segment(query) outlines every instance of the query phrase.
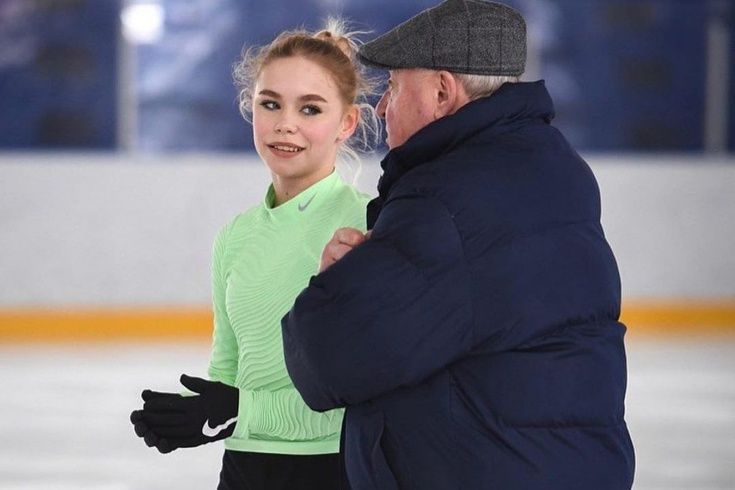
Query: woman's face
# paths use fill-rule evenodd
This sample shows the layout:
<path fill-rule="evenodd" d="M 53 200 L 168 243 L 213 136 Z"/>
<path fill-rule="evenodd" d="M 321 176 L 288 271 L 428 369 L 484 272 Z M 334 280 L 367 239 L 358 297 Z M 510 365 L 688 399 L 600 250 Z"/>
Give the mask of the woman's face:
<path fill-rule="evenodd" d="M 252 119 L 255 149 L 274 175 L 303 189 L 329 175 L 333 170 L 339 143 L 348 138 L 354 132 L 357 121 L 357 108 L 346 108 L 340 98 L 336 84 L 328 72 L 318 64 L 299 56 L 273 60 L 263 67 L 255 84 Z"/>

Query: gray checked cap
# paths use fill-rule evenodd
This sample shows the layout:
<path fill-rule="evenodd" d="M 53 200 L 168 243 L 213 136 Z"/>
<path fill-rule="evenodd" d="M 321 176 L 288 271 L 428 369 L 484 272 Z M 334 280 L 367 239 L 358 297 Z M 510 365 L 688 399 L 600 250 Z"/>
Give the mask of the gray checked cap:
<path fill-rule="evenodd" d="M 519 12 L 503 4 L 479 0 L 447 0 L 438 5 L 423 11 L 374 40 L 363 45 L 358 52 L 358 59 L 365 64 L 383 69 L 422 68 L 468 74 L 508 76 L 518 76 L 524 72 L 526 57 L 526 24 Z"/>

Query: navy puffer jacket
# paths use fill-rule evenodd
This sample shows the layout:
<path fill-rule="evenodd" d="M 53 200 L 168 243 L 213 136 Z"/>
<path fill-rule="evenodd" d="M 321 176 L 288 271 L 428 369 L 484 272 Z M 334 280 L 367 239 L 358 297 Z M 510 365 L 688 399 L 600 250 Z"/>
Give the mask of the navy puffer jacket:
<path fill-rule="evenodd" d="M 317 411 L 346 406 L 344 448 L 348 478 L 353 489 L 618 490 L 631 488 L 634 469 L 633 448 L 624 419 L 626 363 L 623 339 L 625 328 L 619 321 L 620 285 L 616 262 L 601 229 L 599 190 L 591 170 L 550 123 L 554 109 L 543 82 L 507 84 L 490 97 L 471 102 L 456 113 L 428 125 L 384 158 L 378 198 L 368 208 L 369 225 L 374 225 L 372 237 L 311 281 L 282 323 L 286 365 L 294 383 L 308 405 Z"/>

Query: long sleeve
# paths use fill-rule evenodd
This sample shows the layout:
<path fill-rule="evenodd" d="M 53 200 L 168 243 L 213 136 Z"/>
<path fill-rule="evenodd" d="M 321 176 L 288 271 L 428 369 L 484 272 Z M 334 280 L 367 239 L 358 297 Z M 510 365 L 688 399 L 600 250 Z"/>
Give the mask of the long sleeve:
<path fill-rule="evenodd" d="M 214 323 L 212 345 L 209 368 L 208 372 L 210 379 L 222 382 L 234 386 L 238 369 L 238 348 L 236 338 L 225 307 L 226 291 L 225 273 L 223 264 L 229 227 L 225 226 L 219 232 L 214 243 L 212 253 L 212 295 Z"/>
<path fill-rule="evenodd" d="M 399 387 L 415 385 L 469 351 L 473 340 L 473 320 L 468 268 L 465 262 L 460 238 L 452 216 L 442 202 L 435 198 L 419 195 L 411 195 L 391 200 L 385 205 L 369 240 L 354 249 L 326 271 L 314 277 L 282 321 L 286 365 L 294 383 L 308 405 L 314 410 L 325 410 L 363 402 L 389 392 Z"/>
<path fill-rule="evenodd" d="M 237 425 L 234 437 L 287 441 L 307 441 L 323 439 L 338 433 L 341 427 L 343 411 L 339 410 L 321 413 L 308 409 L 300 395 L 292 386 L 275 391 L 239 389 L 240 393 Z M 235 335 L 225 307 L 226 280 L 224 266 L 229 227 L 224 227 L 217 236 L 213 249 L 212 260 L 212 284 L 214 319 L 214 338 L 209 370 L 209 377 L 235 386 L 238 369 L 238 350 Z"/>
<path fill-rule="evenodd" d="M 322 439 L 336 434 L 340 431 L 343 414 L 343 410 L 337 410 L 321 413 L 310 410 L 305 404 L 300 394 L 292 387 L 274 391 L 261 390 L 255 391 L 240 389 L 240 412 L 246 423 L 244 427 L 239 424 L 236 430 L 235 436 L 242 436 L 246 434 L 250 437 L 271 440 L 296 441 L 309 441 Z"/>
<path fill-rule="evenodd" d="M 208 377 L 235 386 L 239 391 L 239 405 L 234 433 L 224 443 L 227 450 L 281 454 L 328 454 L 338 452 L 342 413 L 316 413 L 310 410 L 294 386 L 284 364 L 283 345 L 280 321 L 318 266 L 319 255 L 334 230 L 343 226 L 364 225 L 367 198 L 342 182 L 335 172 L 285 203 L 274 207 L 274 192 L 271 185 L 262 203 L 237 215 L 217 234 L 212 253 L 212 290 L 214 317 L 213 337 Z"/>

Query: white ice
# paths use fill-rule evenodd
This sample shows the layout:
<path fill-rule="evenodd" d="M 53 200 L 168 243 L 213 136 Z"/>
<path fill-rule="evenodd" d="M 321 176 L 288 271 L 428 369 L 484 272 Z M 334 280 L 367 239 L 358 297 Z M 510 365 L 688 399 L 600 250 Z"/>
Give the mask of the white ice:
<path fill-rule="evenodd" d="M 221 443 L 162 455 L 147 447 L 135 436 L 128 420 L 130 411 L 140 406 L 139 392 L 146 387 L 167 391 L 179 391 L 178 378 L 181 373 L 205 376 L 208 344 L 120 344 L 41 346 L 0 345 L 0 490 L 215 490 L 222 451 Z M 629 379 L 626 416 L 636 450 L 637 467 L 636 490 L 716 490 L 735 489 L 735 340 L 643 340 L 635 338 L 628 341 Z"/>

